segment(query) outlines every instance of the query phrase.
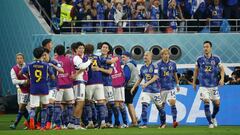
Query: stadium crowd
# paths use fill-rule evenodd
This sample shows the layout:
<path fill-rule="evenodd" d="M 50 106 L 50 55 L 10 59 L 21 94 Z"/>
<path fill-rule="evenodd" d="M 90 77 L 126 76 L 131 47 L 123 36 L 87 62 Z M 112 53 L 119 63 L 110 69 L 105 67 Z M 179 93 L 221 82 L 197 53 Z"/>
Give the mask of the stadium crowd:
<path fill-rule="evenodd" d="M 51 0 L 48 4 L 52 6 L 47 6 L 46 1 L 43 5 L 48 13 L 56 24 L 59 24 L 62 32 L 110 32 L 114 33 L 129 32 L 138 32 L 142 33 L 145 32 L 151 33 L 156 32 L 196 32 L 222 32 L 237 31 L 238 21 L 229 21 L 215 20 L 209 21 L 212 19 L 240 19 L 240 4 L 239 0 Z M 188 19 L 197 19 L 193 21 L 184 21 Z M 164 19 L 173 19 L 168 21 L 161 21 Z M 102 22 L 98 20 L 106 20 L 109 22 Z M 69 23 L 74 20 L 78 22 L 75 23 Z M 88 22 L 81 22 L 81 20 L 90 21 Z M 127 20 L 137 20 L 132 22 Z M 74 30 L 69 28 L 74 26 Z M 206 19 L 202 21 L 198 19 Z M 37 0 L 40 2 L 43 0 Z M 154 21 L 159 19 L 160 21 Z"/>

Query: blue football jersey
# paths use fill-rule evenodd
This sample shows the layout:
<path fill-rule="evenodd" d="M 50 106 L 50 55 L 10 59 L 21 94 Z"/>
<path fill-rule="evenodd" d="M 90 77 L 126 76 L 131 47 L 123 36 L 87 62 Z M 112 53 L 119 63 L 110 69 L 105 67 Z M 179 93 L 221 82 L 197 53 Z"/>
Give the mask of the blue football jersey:
<path fill-rule="evenodd" d="M 174 77 L 174 73 L 178 72 L 177 71 L 176 63 L 173 61 L 171 61 L 171 60 L 166 63 L 165 62 L 161 60 L 157 65 L 158 67 L 158 71 L 159 81 L 161 86 L 161 90 L 170 90 L 174 89 L 176 83 Z"/>
<path fill-rule="evenodd" d="M 105 73 L 101 73 L 103 74 L 103 82 L 104 86 L 112 86 L 112 80 L 111 75 Z M 112 64 L 107 64 L 106 62 L 107 60 L 111 60 L 111 58 L 106 57 L 102 57 L 101 55 L 100 59 L 101 65 L 102 68 L 107 69 L 114 68 L 110 65 Z"/>
<path fill-rule="evenodd" d="M 140 74 L 139 77 L 144 80 L 144 84 L 145 83 L 152 79 L 154 75 L 157 75 L 158 74 L 157 70 L 153 64 L 151 63 L 149 66 L 145 65 L 142 66 L 140 70 Z M 159 93 L 160 91 L 160 85 L 158 81 L 156 81 L 152 83 L 146 87 L 143 91 L 144 92 L 155 93 Z"/>
<path fill-rule="evenodd" d="M 93 61 L 92 59 L 92 63 L 89 67 L 88 74 L 88 80 L 87 85 L 96 84 L 103 84 L 103 76 L 101 71 L 94 71 L 92 70 L 92 66 L 97 66 L 101 67 L 103 65 L 100 65 L 104 62 L 101 62 L 101 60 L 99 56 L 93 55 L 89 57 L 92 57 Z"/>
<path fill-rule="evenodd" d="M 48 82 L 48 76 L 54 74 L 52 70 L 49 67 L 48 63 L 47 63 L 40 61 L 35 61 L 29 64 L 21 70 L 23 74 L 28 74 L 30 78 L 30 94 L 37 95 L 47 95 L 49 93 Z"/>
<path fill-rule="evenodd" d="M 50 79 L 48 81 L 49 90 L 55 89 L 57 86 L 57 79 L 54 80 Z M 60 64 L 55 60 L 50 60 L 49 63 L 50 63 L 60 68 L 61 68 L 61 64 Z M 51 66 L 48 67 L 53 71 L 53 72 L 56 78 L 57 74 L 57 70 Z"/>
<path fill-rule="evenodd" d="M 215 55 L 213 55 L 209 58 L 208 59 L 205 55 L 203 56 L 198 57 L 197 62 L 197 66 L 199 69 L 198 77 L 200 86 L 207 87 L 216 87 L 218 84 L 218 79 L 219 81 L 218 75 L 220 71 L 220 67 L 219 66 L 221 63 L 221 61 L 219 57 Z"/>

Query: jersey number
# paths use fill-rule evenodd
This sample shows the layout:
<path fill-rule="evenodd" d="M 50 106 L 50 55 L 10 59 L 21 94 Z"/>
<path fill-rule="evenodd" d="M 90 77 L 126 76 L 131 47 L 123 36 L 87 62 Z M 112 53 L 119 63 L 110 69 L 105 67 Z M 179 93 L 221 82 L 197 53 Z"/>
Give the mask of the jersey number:
<path fill-rule="evenodd" d="M 206 66 L 205 68 L 205 72 L 211 72 L 212 67 L 210 66 Z"/>
<path fill-rule="evenodd" d="M 40 82 L 40 81 L 42 77 L 42 71 L 40 70 L 35 70 L 35 72 L 34 72 L 36 79 L 37 77 L 36 82 Z"/>
<path fill-rule="evenodd" d="M 169 76 L 169 71 L 165 71 L 163 72 L 164 76 Z"/>
<path fill-rule="evenodd" d="M 95 66 L 99 66 L 97 64 L 97 60 L 93 60 L 92 65 Z"/>
<path fill-rule="evenodd" d="M 152 79 L 151 75 L 149 74 L 145 74 L 146 80 L 148 81 Z"/>

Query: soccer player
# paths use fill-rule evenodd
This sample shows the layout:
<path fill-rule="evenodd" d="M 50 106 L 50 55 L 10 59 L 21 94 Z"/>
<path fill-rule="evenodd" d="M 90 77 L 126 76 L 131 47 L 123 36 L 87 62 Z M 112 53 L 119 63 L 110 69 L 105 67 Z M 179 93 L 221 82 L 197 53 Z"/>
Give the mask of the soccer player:
<path fill-rule="evenodd" d="M 54 53 L 57 53 L 57 55 L 56 59 L 61 65 L 64 71 L 63 73 L 59 73 L 57 77 L 57 82 L 58 82 L 57 86 L 58 90 L 56 96 L 54 115 L 54 120 L 56 125 L 55 130 L 60 130 L 61 128 L 61 122 L 60 118 L 62 114 L 61 102 L 65 102 L 67 111 L 66 112 L 66 117 L 65 127 L 69 122 L 69 121 L 73 114 L 73 108 L 74 94 L 72 86 L 73 86 L 72 76 L 74 71 L 74 67 L 73 63 L 70 58 L 71 57 L 65 56 L 65 47 L 62 45 L 57 45 L 54 49 Z"/>
<path fill-rule="evenodd" d="M 24 55 L 21 53 L 17 53 L 16 56 L 16 62 L 17 64 L 12 67 L 11 72 L 11 76 L 12 82 L 15 86 L 16 84 L 17 92 L 17 97 L 18 101 L 19 109 L 15 122 L 11 125 L 10 126 L 11 129 L 16 129 L 17 126 L 23 115 L 28 122 L 28 115 L 29 117 L 28 110 L 26 108 L 27 105 L 29 100 L 29 82 L 28 78 L 24 76 L 20 73 L 23 67 L 26 65 L 24 61 Z"/>
<path fill-rule="evenodd" d="M 163 108 L 167 100 L 170 103 L 172 116 L 173 120 L 173 126 L 175 129 L 178 125 L 177 118 L 177 109 L 175 104 L 176 102 L 176 92 L 174 88 L 176 83 L 176 86 L 177 92 L 180 90 L 178 77 L 177 76 L 177 67 L 175 62 L 171 60 L 170 59 L 170 53 L 168 49 L 166 48 L 165 48 L 161 50 L 161 54 L 162 60 L 157 64 L 158 68 L 158 72 L 159 80 L 161 87 L 161 98 L 163 101 Z M 160 128 L 165 128 L 166 126 L 166 122 L 164 121 L 162 121 L 162 126 L 161 124 Z M 162 111 L 162 115 L 164 114 Z M 161 117 L 165 117 L 167 116 L 163 116 Z"/>
<path fill-rule="evenodd" d="M 75 101 L 75 108 L 74 112 L 73 119 L 68 126 L 68 128 L 81 129 L 85 129 L 81 126 L 80 125 L 80 119 L 82 116 L 83 109 L 84 105 L 85 97 L 85 85 L 87 81 L 86 74 L 87 71 L 86 70 L 91 63 L 92 61 L 89 59 L 84 55 L 85 45 L 81 42 L 76 42 L 78 43 L 73 43 L 71 46 L 71 48 L 74 54 L 73 58 L 73 62 L 75 67 L 76 73 L 76 75 L 73 88 L 74 88 Z"/>
<path fill-rule="evenodd" d="M 53 45 L 52 44 L 52 40 L 50 39 L 44 39 L 42 42 L 42 47 L 48 49 L 49 51 L 50 52 L 51 52 Z"/>
<path fill-rule="evenodd" d="M 142 112 L 141 116 L 143 124 L 138 128 L 147 128 L 147 124 L 148 118 L 147 113 L 149 104 L 150 106 L 151 101 L 155 103 L 156 106 L 159 111 L 160 114 L 163 111 L 161 98 L 160 91 L 160 85 L 158 81 L 158 74 L 157 70 L 153 64 L 152 63 L 152 54 L 150 51 L 146 51 L 144 55 L 144 59 L 145 65 L 142 66 L 140 70 L 140 73 L 139 78 L 132 88 L 131 90 L 131 94 L 133 94 L 136 89 L 136 88 L 144 79 L 144 84 L 142 84 L 142 88 L 143 90 L 141 98 L 142 106 Z"/>
<path fill-rule="evenodd" d="M 101 56 L 100 56 L 102 64 L 103 69 L 106 69 L 102 71 L 103 76 L 104 92 L 104 94 L 107 102 L 106 115 L 106 126 L 110 128 L 112 128 L 113 127 L 112 122 L 112 114 L 114 107 L 114 98 L 112 86 L 112 80 L 111 76 L 113 69 L 114 68 L 110 65 L 116 62 L 114 61 L 110 62 L 112 58 L 111 57 L 109 54 L 110 50 L 112 49 L 111 45 L 107 42 L 103 42 L 101 45 Z"/>
<path fill-rule="evenodd" d="M 139 74 L 136 63 L 132 60 L 131 59 L 131 54 L 128 52 L 123 52 L 122 56 L 122 60 L 124 64 L 123 71 L 124 69 L 125 81 L 125 102 L 127 105 L 129 111 L 133 126 L 137 126 L 138 124 L 135 110 L 133 104 L 133 99 L 136 93 L 136 91 L 133 91 L 135 92 L 131 94 L 130 92 L 133 86 L 138 79 L 139 78 L 138 75 Z M 138 89 L 138 87 L 135 88 Z"/>
<path fill-rule="evenodd" d="M 54 80 L 49 79 L 48 83 L 49 91 L 49 102 L 47 110 L 47 115 L 48 113 L 47 118 L 46 129 L 48 130 L 50 129 L 52 124 L 51 121 L 52 123 L 52 118 L 54 110 L 54 105 L 56 98 L 57 87 L 57 83 L 56 79 Z M 60 64 L 55 60 L 50 58 L 50 53 L 49 49 L 44 48 L 43 59 L 44 62 L 48 63 L 50 67 L 54 73 L 55 77 L 57 76 L 58 72 L 63 73 L 64 71 Z"/>
<path fill-rule="evenodd" d="M 199 86 L 200 95 L 200 99 L 204 102 L 204 108 L 205 114 L 209 124 L 209 128 L 213 128 L 218 126 L 217 125 L 216 114 L 218 113 L 220 104 L 220 96 L 218 90 L 218 85 L 224 85 L 224 69 L 218 56 L 212 54 L 212 44 L 210 41 L 206 41 L 203 43 L 203 47 L 204 55 L 198 57 L 197 60 L 195 67 L 193 79 L 193 87 L 195 91 L 196 89 L 196 80 L 198 76 L 200 88 Z M 210 101 L 214 102 L 213 103 L 213 113 L 211 114 L 209 107 Z M 220 71 L 220 81 L 218 75 Z"/>
<path fill-rule="evenodd" d="M 94 47 L 94 46 L 89 44 L 85 46 L 85 47 L 87 54 L 92 58 L 92 62 L 90 66 L 89 65 L 88 76 L 88 81 L 86 87 L 86 103 L 85 108 L 87 112 L 88 110 L 88 123 L 87 128 L 94 128 L 94 124 L 93 124 L 91 104 L 95 101 L 92 100 L 95 100 L 96 102 L 96 107 L 98 114 L 98 122 L 99 128 L 104 128 L 106 127 L 105 118 L 105 110 L 106 108 L 105 101 L 103 81 L 103 77 L 102 72 L 110 72 L 102 68 L 102 64 L 101 60 L 99 56 L 93 55 Z"/>
<path fill-rule="evenodd" d="M 49 102 L 48 96 L 49 92 L 48 87 L 48 76 L 50 76 L 50 78 L 54 80 L 55 78 L 53 71 L 50 69 L 48 64 L 42 61 L 43 57 L 44 49 L 41 47 L 39 47 L 34 49 L 33 54 L 35 58 L 35 61 L 34 61 L 22 69 L 22 73 L 29 76 L 30 80 L 30 108 L 31 106 L 30 115 L 30 121 L 29 126 L 30 124 L 30 129 L 35 129 L 35 119 L 34 121 L 35 113 L 35 108 L 40 106 L 40 102 L 42 104 L 41 113 L 41 129 L 39 130 L 45 130 L 45 125 L 47 117 L 47 106 Z"/>
<path fill-rule="evenodd" d="M 115 121 L 115 125 L 119 127 L 117 128 L 128 128 L 127 115 L 125 106 L 124 101 L 125 103 L 125 91 L 124 87 L 125 83 L 125 79 L 122 67 L 121 66 L 121 58 L 117 58 L 119 59 L 114 63 L 112 75 L 111 74 L 112 79 L 112 83 L 114 99 L 115 104 L 113 109 Z M 119 112 L 121 112 L 123 123 L 123 124 L 124 125 L 120 126 L 119 116 Z M 112 57 L 115 58 L 115 56 Z"/>

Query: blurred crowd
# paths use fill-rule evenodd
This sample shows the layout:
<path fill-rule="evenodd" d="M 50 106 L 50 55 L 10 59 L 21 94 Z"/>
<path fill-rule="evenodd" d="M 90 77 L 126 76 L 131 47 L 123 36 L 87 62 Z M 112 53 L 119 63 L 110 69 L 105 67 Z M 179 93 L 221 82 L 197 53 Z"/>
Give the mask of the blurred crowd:
<path fill-rule="evenodd" d="M 68 4 L 73 6 L 71 13 L 72 20 L 85 20 L 90 21 L 94 20 L 94 22 L 78 22 L 74 23 L 75 29 L 73 31 L 80 32 L 84 31 L 85 32 L 132 32 L 179 32 L 192 31 L 199 32 L 206 31 L 207 26 L 211 26 L 209 31 L 219 32 L 224 32 L 224 28 L 230 28 L 226 26 L 232 26 L 229 31 L 237 31 L 238 21 L 229 21 L 225 22 L 220 20 L 208 21 L 214 19 L 240 19 L 240 1 L 238 0 L 50 0 L 51 8 L 51 15 L 54 21 L 60 23 L 59 27 L 64 26 L 60 21 L 61 17 L 61 8 L 63 4 Z M 207 19 L 203 21 L 198 20 L 190 21 L 184 21 L 187 19 Z M 108 22 L 95 22 L 98 20 L 108 20 Z M 170 21 L 160 21 L 164 19 L 173 19 Z M 70 29 L 66 29 L 62 32 L 71 31 Z M 137 21 L 130 22 L 127 20 L 135 20 Z M 65 27 L 71 26 L 66 24 Z M 37 0 L 42 1 L 44 0 Z M 224 25 L 225 27 L 221 26 Z"/>

